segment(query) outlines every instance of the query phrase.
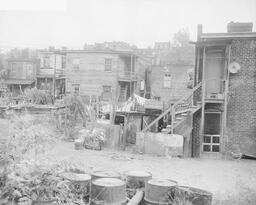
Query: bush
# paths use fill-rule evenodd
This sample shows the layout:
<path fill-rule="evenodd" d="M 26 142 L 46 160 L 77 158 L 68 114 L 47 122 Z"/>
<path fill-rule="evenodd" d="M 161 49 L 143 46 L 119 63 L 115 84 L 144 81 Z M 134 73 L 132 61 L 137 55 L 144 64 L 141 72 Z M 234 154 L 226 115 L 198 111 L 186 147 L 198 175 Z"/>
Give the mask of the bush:
<path fill-rule="evenodd" d="M 49 94 L 42 90 L 38 90 L 37 88 L 31 88 L 33 89 L 25 90 L 25 97 L 27 101 L 37 104 L 48 104 L 52 102 L 51 97 Z"/>

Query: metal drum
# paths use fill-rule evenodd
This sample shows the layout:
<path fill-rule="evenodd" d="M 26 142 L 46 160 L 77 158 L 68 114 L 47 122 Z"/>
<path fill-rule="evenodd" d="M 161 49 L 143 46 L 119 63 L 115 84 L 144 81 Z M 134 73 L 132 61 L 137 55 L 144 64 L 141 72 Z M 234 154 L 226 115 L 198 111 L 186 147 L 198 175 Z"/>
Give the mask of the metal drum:
<path fill-rule="evenodd" d="M 115 178 L 98 178 L 100 179 L 93 180 L 91 190 L 91 203 L 89 204 L 102 204 L 100 203 L 107 205 L 119 205 L 126 204 L 127 199 L 126 198 L 126 186 L 125 182 L 119 179 Z"/>
<path fill-rule="evenodd" d="M 152 179 L 152 174 L 150 172 L 138 170 L 136 171 L 130 171 L 125 173 L 126 177 L 126 179 L 127 187 L 132 188 L 136 188 L 134 189 L 145 187 L 145 183 L 151 179 Z"/>
<path fill-rule="evenodd" d="M 172 200 L 170 195 L 172 194 L 171 191 L 176 185 L 177 187 L 177 182 L 172 180 L 166 179 L 152 179 L 148 181 L 145 186 L 145 194 L 144 201 L 145 199 L 145 204 L 153 204 L 164 205 L 171 204 Z"/>
<path fill-rule="evenodd" d="M 96 171 L 92 173 L 92 180 L 94 180 L 100 178 L 119 178 L 120 180 L 121 176 L 120 173 L 113 171 L 104 170 L 102 171 Z"/>

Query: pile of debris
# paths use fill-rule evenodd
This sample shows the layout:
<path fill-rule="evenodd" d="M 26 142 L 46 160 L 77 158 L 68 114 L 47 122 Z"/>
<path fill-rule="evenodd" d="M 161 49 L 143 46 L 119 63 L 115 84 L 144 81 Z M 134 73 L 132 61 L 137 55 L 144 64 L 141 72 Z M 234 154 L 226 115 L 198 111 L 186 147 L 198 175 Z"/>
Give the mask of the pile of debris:
<path fill-rule="evenodd" d="M 106 134 L 104 129 L 98 128 L 94 128 L 91 130 L 83 128 L 78 133 L 78 139 L 76 139 L 74 143 L 75 147 L 75 149 L 83 149 L 83 148 L 95 150 L 102 150 L 103 145 L 106 140 Z"/>

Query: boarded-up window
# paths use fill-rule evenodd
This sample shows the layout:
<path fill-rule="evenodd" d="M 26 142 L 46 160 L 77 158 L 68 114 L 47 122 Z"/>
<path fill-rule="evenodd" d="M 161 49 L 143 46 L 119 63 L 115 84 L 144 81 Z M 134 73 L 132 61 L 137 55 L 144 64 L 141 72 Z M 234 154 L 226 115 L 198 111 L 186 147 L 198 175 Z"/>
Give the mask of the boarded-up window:
<path fill-rule="evenodd" d="M 78 58 L 74 58 L 73 60 L 72 58 L 72 63 L 73 69 L 74 69 L 78 70 L 80 66 L 80 59 Z"/>
<path fill-rule="evenodd" d="M 111 86 L 103 86 L 102 99 L 104 101 L 110 101 L 111 99 Z"/>
<path fill-rule="evenodd" d="M 72 84 L 74 94 L 77 95 L 79 95 L 80 89 L 80 84 Z"/>
<path fill-rule="evenodd" d="M 111 71 L 112 69 L 112 59 L 105 59 L 105 71 Z"/>
<path fill-rule="evenodd" d="M 171 88 L 171 74 L 167 73 L 165 73 L 164 78 L 164 88 Z"/>

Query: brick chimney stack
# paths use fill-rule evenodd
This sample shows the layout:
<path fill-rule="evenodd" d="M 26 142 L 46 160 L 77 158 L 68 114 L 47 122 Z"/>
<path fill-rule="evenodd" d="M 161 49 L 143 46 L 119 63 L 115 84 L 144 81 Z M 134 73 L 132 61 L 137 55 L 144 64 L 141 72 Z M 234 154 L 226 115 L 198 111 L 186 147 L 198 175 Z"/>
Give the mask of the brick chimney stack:
<path fill-rule="evenodd" d="M 248 22 L 233 22 L 233 21 L 227 24 L 227 32 L 252 32 L 253 24 L 254 23 Z"/>

